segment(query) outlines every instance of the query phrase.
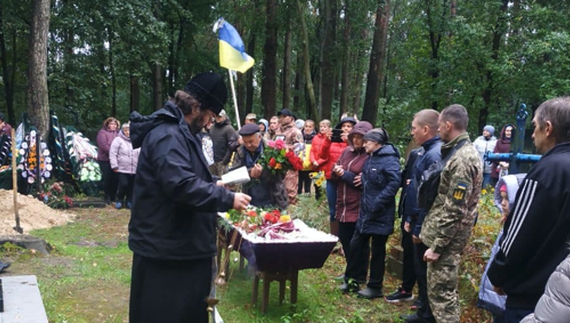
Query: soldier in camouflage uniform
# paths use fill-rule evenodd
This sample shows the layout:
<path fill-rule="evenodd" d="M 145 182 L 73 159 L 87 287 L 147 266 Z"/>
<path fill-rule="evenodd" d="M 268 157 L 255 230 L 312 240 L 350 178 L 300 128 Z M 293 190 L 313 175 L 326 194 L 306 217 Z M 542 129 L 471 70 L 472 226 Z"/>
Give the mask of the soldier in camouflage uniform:
<path fill-rule="evenodd" d="M 424 255 L 424 260 L 428 262 L 427 271 L 428 299 L 435 318 L 438 323 L 459 322 L 460 316 L 459 299 L 457 287 L 458 281 L 458 268 L 461 254 L 469 239 L 477 214 L 477 206 L 482 184 L 482 172 L 479 154 L 472 144 L 466 131 L 468 122 L 468 115 L 466 110 L 463 106 L 455 104 L 444 109 L 439 118 L 439 131 L 441 139 L 444 143 L 441 148 L 442 154 L 442 160 L 458 144 L 463 143 L 447 162 L 441 174 L 437 197 L 426 218 L 421 229 L 420 238 L 428 248 Z"/>
<path fill-rule="evenodd" d="M 283 109 L 278 113 L 280 126 L 277 130 L 274 139 L 278 139 L 281 138 L 285 143 L 288 148 L 296 151 L 304 147 L 304 138 L 300 130 L 295 127 L 295 115 L 288 109 Z M 298 180 L 299 180 L 298 171 L 292 170 L 287 170 L 285 177 L 285 186 L 287 191 L 287 195 L 289 200 L 289 204 L 296 204 L 297 200 Z"/>

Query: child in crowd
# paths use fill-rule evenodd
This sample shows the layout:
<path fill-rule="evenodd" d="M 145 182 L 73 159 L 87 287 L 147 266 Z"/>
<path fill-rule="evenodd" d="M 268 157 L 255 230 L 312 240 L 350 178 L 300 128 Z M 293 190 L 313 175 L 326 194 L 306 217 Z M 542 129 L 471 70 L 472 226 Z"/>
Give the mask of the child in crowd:
<path fill-rule="evenodd" d="M 124 123 L 117 138 L 114 139 L 111 145 L 109 153 L 111 169 L 118 174 L 118 184 L 117 199 L 115 205 L 116 209 L 121 209 L 124 201 L 126 208 L 131 209 L 131 199 L 134 185 L 134 181 L 140 149 L 141 148 L 133 149 L 130 138 L 130 128 L 129 123 Z"/>
<path fill-rule="evenodd" d="M 515 198 L 519 185 L 527 174 L 514 174 L 501 177 L 497 183 L 495 190 L 494 198 L 495 204 L 500 211 L 502 216 L 500 221 L 501 229 L 491 250 L 491 255 L 481 280 L 480 288 L 478 297 L 477 306 L 486 310 L 492 313 L 494 323 L 500 322 L 505 307 L 506 295 L 500 295 L 493 291 L 493 287 L 487 276 L 487 272 L 492 261 L 499 249 L 499 242 L 503 232 L 502 227 L 506 220 L 514 203 Z"/>

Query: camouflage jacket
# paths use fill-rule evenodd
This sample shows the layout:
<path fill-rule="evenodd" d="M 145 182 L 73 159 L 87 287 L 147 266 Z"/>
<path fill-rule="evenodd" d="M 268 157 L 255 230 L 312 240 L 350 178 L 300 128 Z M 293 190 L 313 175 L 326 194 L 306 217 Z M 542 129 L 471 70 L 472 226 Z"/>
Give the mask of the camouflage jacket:
<path fill-rule="evenodd" d="M 294 149 L 296 144 L 304 144 L 304 139 L 301 131 L 295 127 L 294 121 L 286 125 L 282 125 L 276 132 L 276 136 L 273 138 L 276 139 L 281 136 L 285 143 L 289 149 Z"/>
<path fill-rule="evenodd" d="M 465 132 L 441 147 L 442 156 L 449 152 L 454 146 L 464 139 L 468 140 L 449 160 L 442 171 L 436 199 L 433 205 L 425 219 L 421 230 L 420 237 L 424 244 L 440 255 L 443 251 L 459 253 L 463 250 L 470 236 L 477 214 L 477 205 L 480 194 L 482 182 L 482 169 L 479 154 L 469 139 L 468 133 Z"/>

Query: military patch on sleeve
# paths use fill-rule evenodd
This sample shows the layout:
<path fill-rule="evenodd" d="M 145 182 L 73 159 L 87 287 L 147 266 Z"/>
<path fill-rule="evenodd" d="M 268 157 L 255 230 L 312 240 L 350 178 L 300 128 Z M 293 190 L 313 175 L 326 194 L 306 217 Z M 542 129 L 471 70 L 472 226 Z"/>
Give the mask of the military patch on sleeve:
<path fill-rule="evenodd" d="M 453 200 L 457 202 L 460 202 L 464 200 L 466 193 L 467 185 L 468 184 L 459 182 L 455 187 L 453 191 Z"/>

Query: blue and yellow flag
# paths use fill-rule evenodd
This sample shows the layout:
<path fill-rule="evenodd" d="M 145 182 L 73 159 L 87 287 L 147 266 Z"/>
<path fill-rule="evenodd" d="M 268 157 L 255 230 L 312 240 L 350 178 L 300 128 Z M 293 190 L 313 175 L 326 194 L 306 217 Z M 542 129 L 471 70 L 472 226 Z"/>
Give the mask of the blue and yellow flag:
<path fill-rule="evenodd" d="M 244 73 L 254 65 L 254 59 L 246 53 L 244 44 L 236 29 L 229 23 L 221 18 L 220 18 L 214 27 L 219 33 L 219 46 L 220 66 L 243 73 Z"/>

